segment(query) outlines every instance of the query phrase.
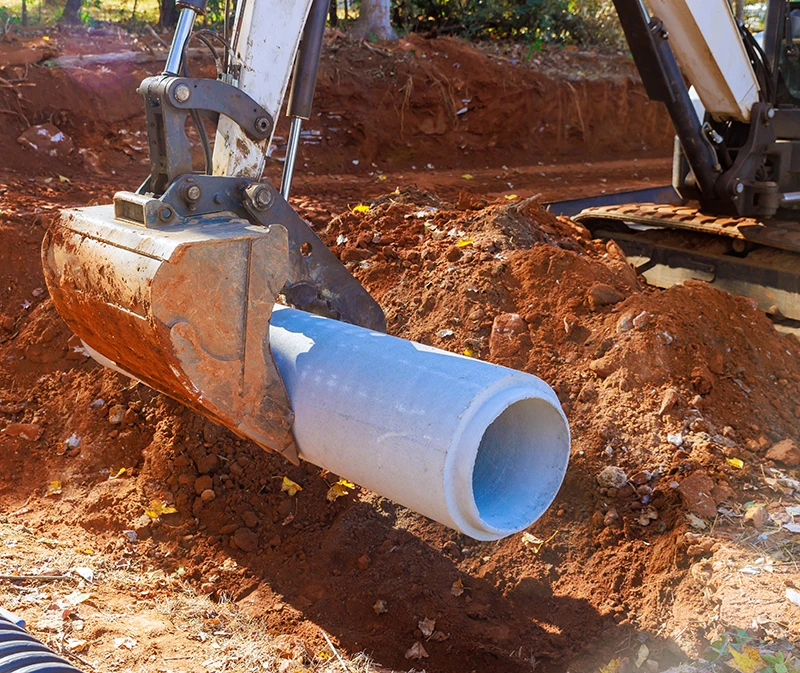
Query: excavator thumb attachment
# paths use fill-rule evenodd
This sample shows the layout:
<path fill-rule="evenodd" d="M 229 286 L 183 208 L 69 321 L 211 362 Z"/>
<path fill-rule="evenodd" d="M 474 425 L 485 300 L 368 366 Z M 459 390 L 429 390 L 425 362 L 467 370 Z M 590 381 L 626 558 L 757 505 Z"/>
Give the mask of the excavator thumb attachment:
<path fill-rule="evenodd" d="M 57 310 L 98 361 L 149 385 L 267 449 L 277 451 L 295 463 L 299 459 L 291 430 L 293 415 L 289 400 L 269 347 L 269 323 L 275 301 L 281 295 L 297 307 L 380 330 L 384 325 L 381 309 L 270 185 L 210 176 L 180 178 L 162 199 L 123 192 L 115 195 L 114 204 L 66 210 L 48 231 L 43 244 L 45 279 Z M 206 197 L 181 201 L 175 194 L 196 196 L 215 186 Z"/>

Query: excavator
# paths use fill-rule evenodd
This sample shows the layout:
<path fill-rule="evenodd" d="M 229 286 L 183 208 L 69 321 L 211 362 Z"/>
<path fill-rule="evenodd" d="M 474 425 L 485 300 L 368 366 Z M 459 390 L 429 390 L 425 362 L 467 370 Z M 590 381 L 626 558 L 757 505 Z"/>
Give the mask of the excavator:
<path fill-rule="evenodd" d="M 240 0 L 230 31 L 227 10 L 222 32 L 195 28 L 208 0 L 177 0 L 179 19 L 162 73 L 145 79 L 138 88 L 145 108 L 151 171 L 140 187 L 116 193 L 111 204 L 64 210 L 46 234 L 42 250 L 45 279 L 55 307 L 97 362 L 147 384 L 295 464 L 302 457 L 479 539 L 497 539 L 526 528 L 550 505 L 563 479 L 569 452 L 569 427 L 554 392 L 536 377 L 385 336 L 383 310 L 288 203 L 303 120 L 309 119 L 329 0 Z M 677 133 L 673 190 L 655 203 L 624 202 L 630 195 L 575 211 L 576 203 L 560 205 L 599 236 L 615 239 L 647 280 L 663 286 L 692 276 L 752 298 L 784 320 L 800 321 L 800 44 L 800 2 L 768 0 L 761 44 L 733 16 L 727 0 L 647 0 L 613 0 L 649 96 L 666 104 Z M 265 159 L 290 81 L 286 113 L 292 121 L 280 187 L 262 179 Z M 208 47 L 218 68 L 215 79 L 190 77 L 186 54 L 193 39 Z M 205 166 L 195 167 L 187 127 L 195 126 Z M 213 144 L 206 124 L 216 124 Z M 684 75 L 697 93 L 694 103 Z"/>
<path fill-rule="evenodd" d="M 550 212 L 570 216 L 589 228 L 596 237 L 617 241 L 629 260 L 651 285 L 665 287 L 691 279 L 701 280 L 730 293 L 750 297 L 771 316 L 777 328 L 797 333 L 800 322 L 800 87 L 800 2 L 769 0 L 764 4 L 764 31 L 755 36 L 736 20 L 726 0 L 648 0 L 649 9 L 639 0 L 613 0 L 648 96 L 665 104 L 676 131 L 672 186 L 553 204 Z"/>

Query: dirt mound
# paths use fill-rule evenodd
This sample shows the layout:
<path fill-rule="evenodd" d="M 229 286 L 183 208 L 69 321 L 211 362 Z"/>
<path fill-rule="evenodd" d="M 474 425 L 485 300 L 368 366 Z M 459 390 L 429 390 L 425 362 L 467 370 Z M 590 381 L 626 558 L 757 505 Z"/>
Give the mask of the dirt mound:
<path fill-rule="evenodd" d="M 691 652 L 712 627 L 695 623 L 692 610 L 673 611 L 665 591 L 693 606 L 701 590 L 687 571 L 697 558 L 687 513 L 709 517 L 691 486 L 698 480 L 718 506 L 736 502 L 766 462 L 764 454 L 777 439 L 796 438 L 800 348 L 794 338 L 780 336 L 750 302 L 695 283 L 663 291 L 643 287 L 616 247 L 591 240 L 583 227 L 545 212 L 532 200 L 488 204 L 466 194 L 455 204 L 412 189 L 380 198 L 365 212 L 347 212 L 320 229 L 324 239 L 383 305 L 393 334 L 533 372 L 554 386 L 570 417 L 574 443 L 569 475 L 555 505 L 529 532 L 495 544 L 474 542 L 365 491 L 328 502 L 327 491 L 336 478 L 308 465 L 293 468 L 145 388 L 97 367 L 76 348 L 45 296 L 7 323 L 0 388 L 4 415 L 10 424 L 0 438 L 3 448 L 0 504 L 30 528 L 52 531 L 115 558 L 139 557 L 145 568 L 178 571 L 203 594 L 231 597 L 280 632 L 290 632 L 319 643 L 321 626 L 348 651 L 368 650 L 384 665 L 407 669 L 404 653 L 423 636 L 416 624 L 427 618 L 435 620 L 437 637 L 425 641 L 427 671 L 526 670 L 536 661 L 546 670 L 582 670 L 613 657 L 616 645 L 633 631 L 691 625 L 679 642 Z M 11 250 L 27 250 L 42 227 L 16 225 L 3 232 Z M 650 641 L 651 655 L 669 663 L 678 645 L 663 638 Z M 178 509 L 154 521 L 143 512 L 154 500 Z M 284 475 L 304 487 L 294 498 L 281 489 Z M 48 482 L 60 481 L 61 496 L 46 497 Z M 744 468 L 733 467 L 725 458 L 742 459 Z"/>

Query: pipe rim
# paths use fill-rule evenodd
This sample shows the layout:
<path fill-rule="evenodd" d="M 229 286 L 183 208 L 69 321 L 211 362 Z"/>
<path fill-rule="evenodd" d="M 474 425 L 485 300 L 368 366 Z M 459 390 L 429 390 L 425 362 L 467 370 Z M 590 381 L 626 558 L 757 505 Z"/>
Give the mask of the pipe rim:
<path fill-rule="evenodd" d="M 556 396 L 543 381 L 531 375 L 517 373 L 499 381 L 476 398 L 464 413 L 458 430 L 454 436 L 447 454 L 444 473 L 444 495 L 449 512 L 457 528 L 477 540 L 490 541 L 497 540 L 519 532 L 529 527 L 549 508 L 557 495 L 566 473 L 570 454 L 570 433 L 568 421 Z M 500 525 L 483 516 L 475 496 L 474 481 L 475 469 L 483 440 L 491 425 L 515 405 L 527 402 L 541 405 L 551 416 L 550 441 L 554 444 L 547 452 L 557 455 L 550 465 L 544 467 L 549 476 L 550 488 L 538 498 L 536 506 L 529 506 L 527 514 L 512 526 Z M 537 446 L 530 450 L 538 455 Z"/>

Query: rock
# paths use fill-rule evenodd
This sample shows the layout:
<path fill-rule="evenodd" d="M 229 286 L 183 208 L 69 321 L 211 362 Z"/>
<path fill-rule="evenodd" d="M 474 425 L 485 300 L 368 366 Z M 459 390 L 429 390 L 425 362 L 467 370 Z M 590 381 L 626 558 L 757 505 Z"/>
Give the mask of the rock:
<path fill-rule="evenodd" d="M 618 303 L 625 298 L 622 294 L 610 285 L 603 283 L 595 283 L 589 290 L 587 296 L 588 302 L 591 309 L 595 310 L 601 307 Z"/>
<path fill-rule="evenodd" d="M 259 519 L 255 512 L 251 511 L 244 511 L 241 515 L 243 521 L 246 526 L 250 528 L 255 528 L 259 523 Z"/>
<path fill-rule="evenodd" d="M 346 248 L 340 253 L 340 258 L 343 263 L 352 262 L 359 262 L 364 261 L 372 257 L 374 253 L 371 250 L 363 248 Z"/>
<path fill-rule="evenodd" d="M 628 313 L 621 316 L 618 320 L 616 326 L 616 333 L 622 333 L 627 332 L 633 329 L 633 320 L 634 316 Z"/>
<path fill-rule="evenodd" d="M 622 468 L 615 466 L 606 466 L 597 476 L 597 481 L 600 486 L 606 488 L 620 488 L 626 484 L 627 484 L 627 477 L 624 470 Z"/>
<path fill-rule="evenodd" d="M 489 341 L 490 353 L 492 357 L 506 357 L 514 355 L 521 349 L 523 337 L 529 339 L 527 325 L 520 315 L 515 313 L 504 313 L 495 317 L 493 323 Z"/>
<path fill-rule="evenodd" d="M 770 520 L 769 514 L 766 508 L 767 507 L 755 505 L 748 508 L 745 512 L 743 519 L 744 523 L 750 523 L 758 530 L 762 529 Z"/>
<path fill-rule="evenodd" d="M 125 418 L 125 414 L 127 410 L 126 406 L 119 404 L 117 404 L 110 407 L 109 412 L 108 419 L 109 423 L 113 425 L 117 425 L 122 424 Z"/>
<path fill-rule="evenodd" d="M 39 439 L 43 432 L 40 425 L 33 423 L 10 423 L 6 426 L 4 431 L 7 436 L 16 437 L 30 441 L 35 441 Z"/>
<path fill-rule="evenodd" d="M 459 260 L 462 256 L 462 250 L 455 245 L 451 245 L 448 249 L 445 254 L 446 259 L 451 262 L 455 262 Z"/>
<path fill-rule="evenodd" d="M 239 549 L 249 553 L 258 550 L 259 538 L 258 534 L 244 527 L 237 530 L 232 537 L 232 539 Z"/>
<path fill-rule="evenodd" d="M 661 416 L 673 409 L 680 399 L 680 396 L 678 392 L 675 388 L 669 388 L 665 393 L 660 407 L 658 413 Z"/>
<path fill-rule="evenodd" d="M 612 526 L 619 521 L 620 517 L 618 511 L 615 507 L 611 507 L 605 515 L 603 522 L 605 527 L 609 527 Z"/>
<path fill-rule="evenodd" d="M 197 461 L 197 469 L 200 474 L 207 474 L 215 471 L 219 465 L 219 460 L 216 454 L 211 453 L 203 456 Z"/>
<path fill-rule="evenodd" d="M 691 373 L 692 382 L 697 393 L 703 395 L 710 393 L 715 383 L 715 378 L 713 374 L 705 364 L 694 368 Z"/>
<path fill-rule="evenodd" d="M 32 126 L 16 139 L 18 143 L 38 153 L 60 158 L 66 158 L 74 151 L 74 144 L 72 139 L 55 126 L 49 123 Z"/>
<path fill-rule="evenodd" d="M 766 458 L 783 464 L 788 467 L 795 467 L 800 465 L 800 450 L 792 439 L 785 439 L 772 446 L 766 453 Z"/>
<path fill-rule="evenodd" d="M 652 479 L 652 474 L 646 470 L 642 470 L 630 476 L 630 480 L 634 485 L 640 486 L 648 483 Z"/>
<path fill-rule="evenodd" d="M 213 485 L 213 481 L 211 477 L 207 475 L 202 476 L 197 478 L 194 484 L 195 491 L 199 496 L 206 490 L 211 489 Z"/>
<path fill-rule="evenodd" d="M 588 380 L 579 393 L 577 398 L 579 402 L 587 403 L 591 403 L 597 400 L 598 396 L 597 388 L 593 380 Z"/>
<path fill-rule="evenodd" d="M 605 355 L 589 363 L 589 369 L 595 373 L 599 377 L 605 379 L 619 369 L 621 365 L 620 359 L 616 355 L 616 354 L 613 350 Z"/>
<path fill-rule="evenodd" d="M 698 470 L 679 483 L 678 490 L 687 509 L 698 517 L 711 519 L 717 516 L 717 505 L 711 495 L 715 486 L 714 482 L 706 472 Z"/>
<path fill-rule="evenodd" d="M 724 502 L 733 502 L 735 499 L 735 494 L 732 488 L 727 483 L 721 482 L 717 482 L 715 485 L 711 495 L 714 500 L 718 504 Z"/>
<path fill-rule="evenodd" d="M 212 489 L 209 488 L 204 490 L 200 493 L 201 500 L 204 502 L 210 502 L 216 498 L 216 492 Z"/>
<path fill-rule="evenodd" d="M 230 535 L 234 533 L 239 527 L 238 523 L 230 523 L 221 527 L 218 531 L 219 535 Z"/>

